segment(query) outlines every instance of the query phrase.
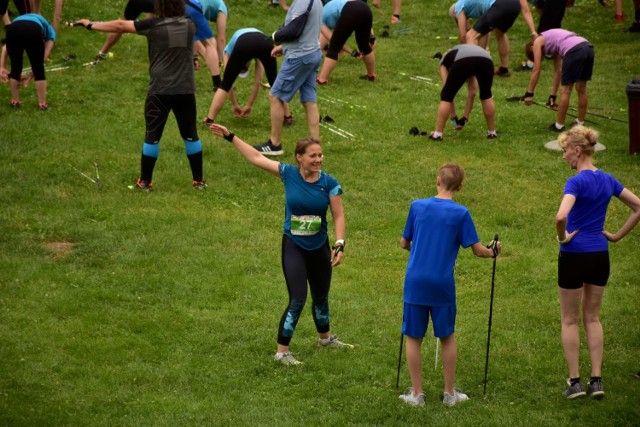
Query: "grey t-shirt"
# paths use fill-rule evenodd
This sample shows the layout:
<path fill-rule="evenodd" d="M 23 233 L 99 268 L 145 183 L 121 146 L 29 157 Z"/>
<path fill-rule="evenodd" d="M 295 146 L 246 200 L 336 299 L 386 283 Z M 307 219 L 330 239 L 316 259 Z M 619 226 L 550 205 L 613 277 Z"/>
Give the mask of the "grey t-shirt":
<path fill-rule="evenodd" d="M 133 22 L 137 33 L 147 37 L 150 68 L 149 94 L 195 94 L 195 77 L 192 57 L 193 53 L 192 48 L 196 27 L 194 22 L 186 17 L 174 17 L 170 18 L 155 18 Z"/>
<path fill-rule="evenodd" d="M 445 54 L 441 60 L 440 65 L 448 69 L 452 66 L 453 63 L 459 60 L 470 57 L 483 57 L 491 60 L 491 56 L 486 50 L 478 46 L 469 44 L 461 44 L 453 47 L 447 52 Z"/>
<path fill-rule="evenodd" d="M 300 37 L 296 41 L 283 43 L 283 52 L 286 57 L 294 58 L 304 56 L 320 49 L 319 38 L 322 21 L 322 10 L 323 8 L 321 0 L 294 0 L 287 13 L 285 20 L 285 25 L 289 23 L 293 18 L 304 14 L 309 6 L 309 2 L 312 1 L 313 5 L 311 9 L 304 29 Z"/>

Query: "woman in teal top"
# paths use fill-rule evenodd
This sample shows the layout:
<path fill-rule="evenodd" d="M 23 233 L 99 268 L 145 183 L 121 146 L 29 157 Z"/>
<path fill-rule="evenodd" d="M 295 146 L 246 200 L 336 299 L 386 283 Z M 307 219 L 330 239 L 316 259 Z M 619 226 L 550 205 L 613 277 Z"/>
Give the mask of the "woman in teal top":
<path fill-rule="evenodd" d="M 298 141 L 295 151 L 297 166 L 278 162 L 266 157 L 222 126 L 212 123 L 210 127 L 213 133 L 226 139 L 252 164 L 282 179 L 285 189 L 285 217 L 282 244 L 282 265 L 289 296 L 289 302 L 280 320 L 276 353 L 273 360 L 286 365 L 297 365 L 302 364 L 289 352 L 289 344 L 306 301 L 308 282 L 312 298 L 312 315 L 319 337 L 318 348 L 353 348 L 350 344 L 343 343 L 330 333 L 328 296 L 333 266 L 341 265 L 344 255 L 345 220 L 342 202 L 342 188 L 336 179 L 322 171 L 323 155 L 320 141 L 306 137 Z M 336 240 L 332 250 L 329 246 L 326 213 L 330 207 Z"/>

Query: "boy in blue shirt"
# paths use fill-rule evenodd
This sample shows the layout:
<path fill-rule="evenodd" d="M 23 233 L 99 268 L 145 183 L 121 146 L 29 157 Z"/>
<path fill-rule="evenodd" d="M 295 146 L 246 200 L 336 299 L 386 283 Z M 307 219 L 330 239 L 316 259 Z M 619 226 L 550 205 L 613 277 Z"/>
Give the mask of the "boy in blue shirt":
<path fill-rule="evenodd" d="M 400 245 L 404 249 L 410 251 L 404 286 L 404 307 L 402 333 L 407 336 L 406 355 L 413 389 L 398 397 L 409 404 L 423 406 L 424 402 L 421 374 L 422 370 L 421 345 L 427 329 L 429 317 L 432 318 L 434 334 L 442 344 L 442 359 L 444 374 L 444 394 L 443 403 L 452 406 L 461 401 L 467 400 L 468 396 L 454 388 L 456 361 L 456 343 L 454 333 L 456 305 L 454 269 L 459 247 L 471 247 L 475 256 L 490 258 L 498 255 L 501 249 L 500 242 L 485 248 L 480 242 L 472 219 L 468 209 L 452 200 L 454 193 L 461 190 L 464 177 L 464 169 L 455 163 L 447 163 L 440 168 L 436 181 L 437 195 L 428 199 L 422 199 L 412 202 Z"/>

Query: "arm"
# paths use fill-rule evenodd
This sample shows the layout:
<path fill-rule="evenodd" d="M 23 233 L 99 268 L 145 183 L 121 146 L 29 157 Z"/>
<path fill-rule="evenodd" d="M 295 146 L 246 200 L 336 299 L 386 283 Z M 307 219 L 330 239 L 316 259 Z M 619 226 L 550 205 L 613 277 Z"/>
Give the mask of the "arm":
<path fill-rule="evenodd" d="M 460 43 L 466 43 L 467 25 L 467 19 L 464 10 L 462 10 L 457 17 L 456 21 L 459 33 L 459 37 Z"/>
<path fill-rule="evenodd" d="M 332 35 L 332 31 L 331 30 L 328 26 L 324 25 L 322 25 L 320 30 L 321 34 L 327 41 L 327 43 L 329 43 L 331 39 Z"/>
<path fill-rule="evenodd" d="M 463 116 L 469 119 L 472 108 L 473 107 L 474 99 L 478 91 L 478 83 L 476 77 L 471 77 L 468 81 L 468 96 Z"/>
<path fill-rule="evenodd" d="M 570 242 L 573 237 L 579 230 L 575 230 L 567 235 L 566 228 L 568 215 L 575 203 L 576 199 L 574 195 L 565 194 L 562 200 L 558 211 L 555 218 L 555 223 L 558 241 L 564 244 Z"/>
<path fill-rule="evenodd" d="M 123 19 L 104 22 L 97 22 L 93 23 L 87 19 L 81 19 L 75 22 L 78 23 L 85 27 L 85 28 L 91 25 L 91 30 L 103 32 L 131 33 L 136 33 L 134 21 L 122 20 Z"/>
<path fill-rule="evenodd" d="M 342 199 L 341 195 L 330 197 L 330 207 L 333 219 L 335 236 L 336 241 L 340 240 L 344 241 L 346 229 Z M 344 252 L 343 250 L 333 250 L 331 262 L 332 262 L 332 266 L 336 266 L 342 263 Z"/>
<path fill-rule="evenodd" d="M 54 46 L 54 44 L 53 40 L 47 40 L 45 43 L 44 60 L 47 61 L 49 57 Z"/>
<path fill-rule="evenodd" d="M 249 116 L 258 94 L 259 93 L 264 74 L 264 68 L 261 62 L 257 58 L 255 61 L 255 67 L 254 71 L 255 77 L 251 92 L 248 98 L 244 108 L 242 109 L 241 116 L 245 117 Z"/>
<path fill-rule="evenodd" d="M 235 147 L 251 164 L 264 170 L 276 176 L 279 176 L 279 162 L 271 160 L 264 156 L 258 151 L 238 137 L 234 135 L 231 142 Z M 224 138 L 230 136 L 231 132 L 223 126 L 216 124 L 211 124 L 210 127 L 211 131 L 216 135 Z"/>
<path fill-rule="evenodd" d="M 533 96 L 540 74 L 541 70 L 542 56 L 542 49 L 544 42 L 544 38 L 540 36 L 535 39 L 532 48 L 534 59 L 534 65 L 531 76 L 529 84 L 527 90 L 527 95 L 532 94 L 529 96 L 525 96 L 524 101 L 526 105 L 530 105 L 533 101 Z"/>
<path fill-rule="evenodd" d="M 538 33 L 536 32 L 532 16 L 529 5 L 527 0 L 520 0 L 521 12 L 523 18 L 529 30 L 532 37 L 537 37 Z"/>
<path fill-rule="evenodd" d="M 625 236 L 637 225 L 640 220 L 640 198 L 625 187 L 618 198 L 625 204 L 631 208 L 632 212 L 625 223 L 623 225 L 617 232 L 613 234 L 605 230 L 603 233 L 609 241 L 616 242 L 620 240 Z"/>
<path fill-rule="evenodd" d="M 484 246 L 481 242 L 476 242 L 471 246 L 473 254 L 478 257 L 487 258 L 493 258 L 494 256 L 493 248 Z M 501 243 L 497 242 L 498 253 L 502 252 L 501 251 Z"/>
<path fill-rule="evenodd" d="M 403 236 L 400 241 L 400 244 L 401 248 L 410 251 L 411 249 L 411 241 L 406 240 Z"/>
<path fill-rule="evenodd" d="M 281 56 L 283 53 L 283 47 L 282 45 L 278 45 L 273 48 L 271 52 L 271 56 L 274 57 Z"/>

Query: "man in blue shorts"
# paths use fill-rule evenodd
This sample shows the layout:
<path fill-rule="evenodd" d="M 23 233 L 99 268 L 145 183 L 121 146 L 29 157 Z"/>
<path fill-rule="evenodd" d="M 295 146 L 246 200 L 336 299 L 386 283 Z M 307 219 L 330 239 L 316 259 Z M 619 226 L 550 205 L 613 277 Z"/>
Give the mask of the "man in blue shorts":
<path fill-rule="evenodd" d="M 495 257 L 501 250 L 500 242 L 496 242 L 485 248 L 480 242 L 472 218 L 467 208 L 453 201 L 453 195 L 461 190 L 465 171 L 457 164 L 447 163 L 440 168 L 436 181 L 437 193 L 435 197 L 412 201 L 400 246 L 410 252 L 404 283 L 404 307 L 402 333 L 407 336 L 406 355 L 413 389 L 398 397 L 407 403 L 418 406 L 424 405 L 424 395 L 422 385 L 422 370 L 421 345 L 427 329 L 429 317 L 432 318 L 434 334 L 442 344 L 442 359 L 444 374 L 444 392 L 443 403 L 450 406 L 468 399 L 467 395 L 454 388 L 456 361 L 456 342 L 454 332 L 456 312 L 456 300 L 454 270 L 459 247 L 471 247 L 475 256 L 488 258 Z"/>
<path fill-rule="evenodd" d="M 264 155 L 271 156 L 278 156 L 283 154 L 281 142 L 281 136 L 287 103 L 291 101 L 296 92 L 300 92 L 300 100 L 305 110 L 310 138 L 319 139 L 319 114 L 317 105 L 316 76 L 322 60 L 319 38 L 322 21 L 322 0 L 294 0 L 287 13 L 285 20 L 285 27 L 290 26 L 292 21 L 307 12 L 310 5 L 309 1 L 313 2 L 309 11 L 307 21 L 301 34 L 296 40 L 283 42 L 272 50 L 272 55 L 276 56 L 284 54 L 284 60 L 275 82 L 270 91 L 271 131 L 270 139 L 263 144 L 253 146 Z M 278 34 L 281 31 L 274 33 L 274 42 L 279 42 Z"/>

